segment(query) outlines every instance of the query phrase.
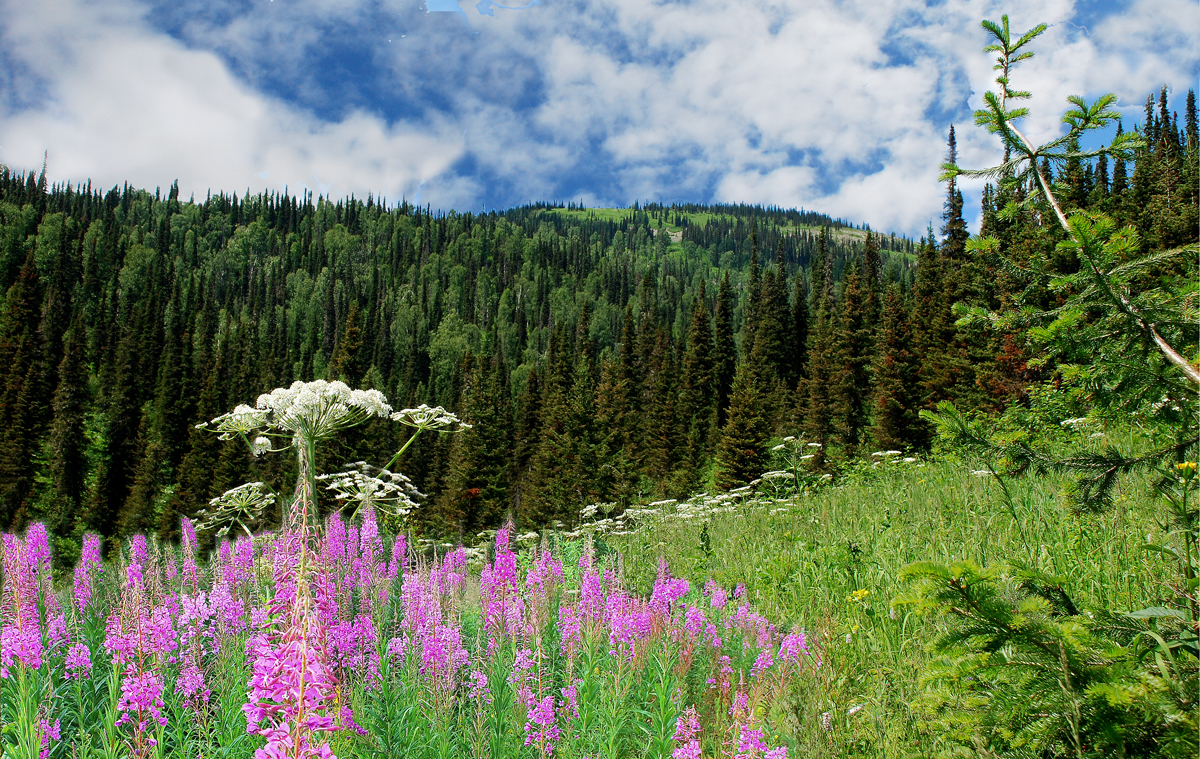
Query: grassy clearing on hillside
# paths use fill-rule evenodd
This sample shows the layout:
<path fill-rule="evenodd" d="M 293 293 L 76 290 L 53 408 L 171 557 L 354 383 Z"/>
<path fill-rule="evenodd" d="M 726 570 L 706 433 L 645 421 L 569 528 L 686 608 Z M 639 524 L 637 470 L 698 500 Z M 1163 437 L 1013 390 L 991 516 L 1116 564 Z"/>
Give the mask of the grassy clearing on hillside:
<path fill-rule="evenodd" d="M 1062 482 L 1042 477 L 1012 482 L 1018 518 L 998 507 L 992 482 L 973 475 L 961 462 L 941 461 L 922 465 L 897 463 L 868 472 L 846 484 L 785 501 L 747 504 L 704 523 L 672 518 L 669 511 L 648 521 L 634 534 L 606 538 L 623 556 L 626 579 L 635 590 L 652 587 L 658 558 L 665 557 L 673 573 L 700 582 L 710 577 L 729 587 L 743 582 L 759 608 L 777 623 L 806 625 L 825 656 L 820 676 L 795 686 L 790 707 L 798 757 L 903 756 L 925 753 L 920 714 L 911 708 L 923 689 L 916 676 L 929 660 L 925 647 L 940 631 L 937 625 L 890 604 L 903 589 L 897 580 L 901 567 L 918 560 L 968 559 L 987 566 L 1022 560 L 1048 573 L 1065 577 L 1065 590 L 1081 608 L 1138 609 L 1163 602 L 1169 593 L 1161 581 L 1172 572 L 1161 556 L 1140 550 L 1154 528 L 1149 481 L 1128 479 L 1115 510 L 1105 515 L 1074 515 L 1059 500 Z"/>

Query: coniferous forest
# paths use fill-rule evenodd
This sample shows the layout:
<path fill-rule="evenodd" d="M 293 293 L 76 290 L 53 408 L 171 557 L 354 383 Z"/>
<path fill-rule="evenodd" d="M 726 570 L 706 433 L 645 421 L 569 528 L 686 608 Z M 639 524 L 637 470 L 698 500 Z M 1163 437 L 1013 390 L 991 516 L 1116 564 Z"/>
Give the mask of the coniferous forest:
<path fill-rule="evenodd" d="M 1004 269 L 968 252 L 962 193 L 948 181 L 941 227 L 914 241 L 808 211 L 746 206 L 640 205 L 620 210 L 542 204 L 483 214 L 431 212 L 411 205 L 281 194 L 211 195 L 202 201 L 126 187 L 47 186 L 45 174 L 0 172 L 0 521 L 8 530 L 45 520 L 62 560 L 72 562 L 85 531 L 112 537 L 152 531 L 167 539 L 210 498 L 248 479 L 281 483 L 294 476 L 283 462 L 255 458 L 194 425 L 295 379 L 328 378 L 382 390 L 399 405 L 442 405 L 476 426 L 461 435 L 421 438 L 399 464 L 426 496 L 413 524 L 435 536 L 472 534 L 513 517 L 520 526 L 572 525 L 585 505 L 740 486 L 763 473 L 770 438 L 798 434 L 820 445 L 817 465 L 825 470 L 874 449 L 925 450 L 932 430 L 917 414 L 947 399 L 966 409 L 992 413 L 1024 401 L 1029 384 L 1055 372 L 1051 363 L 1031 364 L 1015 331 L 962 324 L 952 312 L 955 303 L 1000 309 L 1020 287 Z M 1051 179 L 1066 209 L 1093 209 L 1135 227 L 1146 250 L 1168 249 L 1193 239 L 1197 223 L 1197 119 L 1194 92 L 1188 92 L 1182 120 L 1164 92 L 1147 100 L 1137 160 L 1072 160 Z M 998 237 L 1010 258 L 1052 260 L 1065 234 L 1038 204 L 1016 218 L 999 212 L 1021 190 L 988 186 L 983 195 L 982 234 Z M 325 453 L 332 467 L 342 458 L 385 455 L 403 443 L 393 425 L 367 426 Z M 947 158 L 955 160 L 955 135 L 950 128 Z"/>

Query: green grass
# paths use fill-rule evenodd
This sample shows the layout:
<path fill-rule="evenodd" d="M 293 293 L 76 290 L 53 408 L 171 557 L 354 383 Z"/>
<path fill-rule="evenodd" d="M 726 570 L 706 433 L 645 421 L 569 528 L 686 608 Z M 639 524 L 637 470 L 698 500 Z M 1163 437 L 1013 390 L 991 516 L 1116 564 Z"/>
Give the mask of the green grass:
<path fill-rule="evenodd" d="M 704 551 L 700 524 L 661 515 L 632 535 L 605 538 L 623 554 L 625 578 L 636 589 L 649 592 L 659 556 L 665 557 L 674 573 L 700 583 L 711 577 L 729 588 L 743 582 L 762 613 L 779 624 L 803 626 L 824 653 L 824 666 L 795 690 L 783 727 L 795 739 L 793 757 L 922 756 L 928 744 L 912 705 L 922 690 L 917 675 L 927 662 L 926 645 L 937 635 L 939 623 L 892 609 L 890 601 L 903 590 L 897 580 L 900 569 L 912 561 L 969 559 L 988 566 L 1018 560 L 1066 578 L 1066 589 L 1081 609 L 1133 610 L 1162 602 L 1169 593 L 1161 581 L 1172 573 L 1161 556 L 1139 550 L 1154 529 L 1152 491 L 1147 480 L 1127 479 L 1114 510 L 1104 515 L 1074 515 L 1060 501 L 1062 482 L 1047 477 L 1013 482 L 1017 516 L 999 508 L 993 482 L 975 476 L 960 462 L 933 462 L 923 466 L 899 464 L 869 472 L 841 486 L 769 506 L 751 505 L 712 518 L 707 528 L 709 552 Z M 821 714 L 831 714 L 833 730 L 822 729 Z M 855 705 L 864 707 L 851 717 L 846 712 Z"/>

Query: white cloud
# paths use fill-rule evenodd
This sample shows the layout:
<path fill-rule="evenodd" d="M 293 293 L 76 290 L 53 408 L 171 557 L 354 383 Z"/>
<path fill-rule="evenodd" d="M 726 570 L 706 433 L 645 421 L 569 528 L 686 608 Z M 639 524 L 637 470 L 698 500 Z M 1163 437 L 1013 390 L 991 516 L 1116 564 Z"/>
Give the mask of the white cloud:
<path fill-rule="evenodd" d="M 1200 9 L 1185 0 L 1137 0 L 1080 30 L 1074 0 L 949 0 L 932 7 L 918 0 L 824 0 L 647 2 L 643 0 L 563 0 L 483 18 L 467 1 L 468 27 L 450 14 L 424 13 L 418 0 L 299 0 L 243 6 L 218 0 L 159 0 L 186 45 L 145 22 L 138 0 L 118 0 L 100 8 L 83 0 L 49 0 L 36 7 L 7 0 L 3 44 L 52 85 L 50 100 L 10 114 L 0 126 L 4 160 L 31 168 L 49 147 L 52 175 L 154 185 L 171 181 L 223 189 L 323 182 L 336 194 L 371 191 L 412 197 L 419 181 L 426 202 L 461 209 L 583 196 L 590 205 L 646 199 L 749 202 L 804 207 L 917 235 L 941 213 L 943 190 L 936 179 L 950 121 L 958 125 L 960 163 L 973 167 L 996 162 L 998 143 L 971 124 L 970 114 L 994 76 L 979 21 L 1009 12 L 1016 32 L 1043 20 L 1051 25 L 1017 75 L 1019 85 L 1036 93 L 1026 128 L 1035 140 L 1057 135 L 1065 96 L 1117 91 L 1134 116 L 1147 91 L 1194 81 L 1200 62 L 1186 31 L 1200 24 Z M 326 77 L 331 49 L 358 58 L 341 74 Z M 969 214 L 978 207 L 967 185 Z"/>
<path fill-rule="evenodd" d="M 68 0 L 47 0 L 39 4 L 7 3 L 4 42 L 13 56 L 40 64 L 40 72 L 53 83 L 43 105 L 7 115 L 0 127 L 1 160 L 16 166 L 35 166 L 48 150 L 51 177 L 60 181 L 90 179 L 100 187 L 127 181 L 142 186 L 165 186 L 178 177 L 183 194 L 208 190 L 280 189 L 284 184 L 337 194 L 393 191 L 395 198 L 406 192 L 411 196 L 418 182 L 444 172 L 462 153 L 461 133 L 447 123 L 416 129 L 403 125 L 389 126 L 377 117 L 358 111 L 335 123 L 321 122 L 305 111 L 251 89 L 233 77 L 225 63 L 212 52 L 191 49 L 146 27 L 134 5 L 111 4 L 105 9 Z"/>

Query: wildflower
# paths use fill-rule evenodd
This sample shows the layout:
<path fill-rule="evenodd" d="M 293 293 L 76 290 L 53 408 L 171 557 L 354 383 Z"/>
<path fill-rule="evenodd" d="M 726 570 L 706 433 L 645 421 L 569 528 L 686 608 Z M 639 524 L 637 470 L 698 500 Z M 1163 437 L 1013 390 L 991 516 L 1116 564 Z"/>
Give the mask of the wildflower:
<path fill-rule="evenodd" d="M 132 669 L 124 676 L 121 688 L 122 694 L 116 709 L 122 713 L 114 725 L 119 726 L 132 722 L 137 733 L 142 734 L 153 729 L 149 723 L 153 722 L 160 726 L 165 726 L 168 720 L 161 712 L 166 707 L 162 697 L 163 689 L 163 682 L 160 675 L 152 671 Z"/>
<path fill-rule="evenodd" d="M 856 603 L 860 604 L 864 602 L 866 598 L 870 595 L 870 589 L 858 589 L 849 594 L 846 600 L 851 603 Z"/>
<path fill-rule="evenodd" d="M 744 599 L 746 596 L 746 586 L 742 583 L 738 583 L 735 587 L 733 597 L 737 599 Z"/>
<path fill-rule="evenodd" d="M 672 752 L 673 759 L 701 759 L 701 750 L 699 738 L 701 727 L 698 713 L 694 706 L 689 706 L 677 719 L 676 728 L 673 739 L 679 746 Z"/>
<path fill-rule="evenodd" d="M 473 701 L 491 704 L 493 700 L 491 695 L 487 676 L 482 672 L 478 670 L 473 670 L 468 677 L 468 694 Z"/>
<path fill-rule="evenodd" d="M 785 636 L 780 643 L 779 656 L 786 661 L 793 663 L 797 663 L 801 655 L 809 655 L 810 653 L 806 643 L 806 636 L 803 632 L 789 634 Z"/>
<path fill-rule="evenodd" d="M 770 669 L 774 662 L 774 658 L 770 649 L 765 649 L 760 651 L 752 667 L 751 674 L 752 679 L 761 677 L 763 673 Z"/>
<path fill-rule="evenodd" d="M 59 719 L 56 718 L 52 726 L 47 719 L 44 718 L 39 721 L 39 732 L 41 735 L 41 741 L 39 759 L 46 759 L 49 755 L 49 746 L 50 740 L 61 741 L 61 724 Z"/>
<path fill-rule="evenodd" d="M 248 537 L 252 535 L 249 525 L 257 524 L 261 519 L 265 510 L 276 502 L 276 494 L 262 482 L 252 482 L 233 488 L 210 500 L 207 508 L 197 512 L 198 520 L 195 526 L 197 531 L 203 533 L 214 532 L 218 538 L 227 535 L 230 529 L 236 526 L 241 528 Z"/>
<path fill-rule="evenodd" d="M 92 665 L 89 648 L 82 641 L 74 645 L 69 649 L 65 660 L 66 679 L 83 679 L 90 675 Z"/>
<path fill-rule="evenodd" d="M 766 751 L 766 745 L 764 741 L 764 730 L 744 727 L 739 737 L 738 752 L 735 756 L 735 759 L 752 759 Z"/>
<path fill-rule="evenodd" d="M 201 703 L 207 704 L 211 693 L 210 689 L 206 686 L 203 674 L 200 669 L 195 657 L 189 657 L 187 661 L 182 668 L 176 682 L 175 692 L 184 698 L 184 700 L 195 708 Z"/>
<path fill-rule="evenodd" d="M 847 712 L 847 716 L 853 716 L 864 708 L 864 705 L 857 705 L 850 708 Z"/>
<path fill-rule="evenodd" d="M 764 759 L 787 759 L 787 746 L 781 746 L 766 752 Z"/>
<path fill-rule="evenodd" d="M 441 427 L 447 427 L 457 424 L 460 429 L 469 429 L 472 425 L 460 421 L 456 415 L 439 406 L 431 408 L 424 404 L 416 408 L 405 409 L 391 414 L 391 420 L 420 429 L 431 429 Z"/>
<path fill-rule="evenodd" d="M 823 712 L 821 716 L 821 724 L 823 729 L 828 732 L 831 732 L 833 728 L 832 715 L 830 712 Z"/>
<path fill-rule="evenodd" d="M 526 734 L 525 741 L 525 746 L 534 746 L 542 750 L 545 755 L 552 753 L 555 742 L 559 739 L 561 732 L 555 723 L 555 709 L 553 696 L 546 696 L 540 700 L 534 708 L 529 711 L 528 718 L 524 728 Z"/>
<path fill-rule="evenodd" d="M 373 505 L 395 516 L 405 516 L 419 506 L 417 499 L 425 497 L 405 475 L 359 461 L 342 472 L 318 476 L 316 480 L 327 483 L 326 490 L 332 491 L 336 499 L 344 502 L 343 506 L 352 506 L 351 515 L 362 509 L 370 510 Z"/>

